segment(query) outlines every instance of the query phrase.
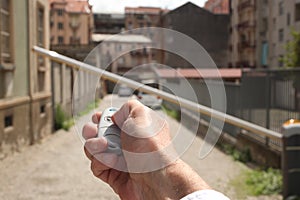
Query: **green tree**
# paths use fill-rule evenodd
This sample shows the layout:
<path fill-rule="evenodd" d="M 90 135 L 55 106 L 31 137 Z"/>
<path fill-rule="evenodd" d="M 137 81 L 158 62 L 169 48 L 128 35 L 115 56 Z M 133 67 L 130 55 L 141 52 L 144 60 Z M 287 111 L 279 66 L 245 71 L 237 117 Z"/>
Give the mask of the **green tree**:
<path fill-rule="evenodd" d="M 290 68 L 300 67 L 300 32 L 296 31 L 293 28 L 291 31 L 291 35 L 293 36 L 293 40 L 287 43 L 286 47 L 286 53 L 284 57 L 283 57 L 281 61 L 282 61 L 285 67 Z M 299 96 L 300 88 L 300 80 L 299 71 L 292 71 L 290 75 L 290 76 L 293 81 L 293 85 L 295 89 L 296 105 L 296 109 L 300 110 L 300 100 Z"/>
<path fill-rule="evenodd" d="M 293 40 L 287 43 L 286 47 L 286 53 L 284 57 L 283 56 L 282 61 L 285 67 L 300 67 L 300 32 L 293 30 L 291 30 L 291 35 L 293 36 Z"/>

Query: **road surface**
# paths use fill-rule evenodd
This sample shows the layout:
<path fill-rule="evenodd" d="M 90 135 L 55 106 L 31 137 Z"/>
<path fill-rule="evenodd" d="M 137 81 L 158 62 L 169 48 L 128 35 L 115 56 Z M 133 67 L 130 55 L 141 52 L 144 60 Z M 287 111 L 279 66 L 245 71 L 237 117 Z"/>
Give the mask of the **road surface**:
<path fill-rule="evenodd" d="M 91 116 L 94 111 L 76 121 L 76 125 L 68 132 L 62 130 L 46 138 L 38 144 L 23 149 L 22 152 L 12 155 L 0 162 L 0 200 L 40 200 L 44 199 L 55 200 L 83 200 L 81 199 L 94 200 L 119 199 L 106 184 L 93 177 L 89 167 L 89 162 L 83 152 L 83 140 L 79 137 L 83 124 L 89 121 Z M 198 157 L 199 147 L 202 143 L 201 138 L 196 138 L 192 146 L 184 154 L 182 158 L 196 170 L 213 188 L 226 194 L 232 199 L 239 199 L 235 188 L 231 186 L 230 181 L 246 168 L 243 164 L 234 161 L 231 157 L 226 155 L 215 148 L 205 159 L 201 160 Z M 118 107 L 128 100 L 125 98 L 119 98 L 115 96 L 106 96 L 102 101 L 98 109 L 101 110 L 111 105 Z M 175 120 L 168 118 L 172 132 L 180 125 Z M 193 134 L 188 130 L 183 127 L 181 134 Z M 275 199 L 271 197 L 247 198 L 246 199 Z"/>

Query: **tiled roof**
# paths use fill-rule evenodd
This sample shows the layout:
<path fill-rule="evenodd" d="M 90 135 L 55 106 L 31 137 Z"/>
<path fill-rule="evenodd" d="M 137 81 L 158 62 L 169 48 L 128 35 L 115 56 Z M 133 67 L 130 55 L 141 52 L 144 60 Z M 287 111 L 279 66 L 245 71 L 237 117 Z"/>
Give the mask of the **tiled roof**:
<path fill-rule="evenodd" d="M 173 69 L 175 70 L 169 69 L 157 69 L 156 71 L 159 76 L 163 78 L 200 78 L 224 78 L 237 79 L 241 78 L 242 73 L 242 69 L 193 69 L 184 69 L 181 68 L 177 69 Z"/>

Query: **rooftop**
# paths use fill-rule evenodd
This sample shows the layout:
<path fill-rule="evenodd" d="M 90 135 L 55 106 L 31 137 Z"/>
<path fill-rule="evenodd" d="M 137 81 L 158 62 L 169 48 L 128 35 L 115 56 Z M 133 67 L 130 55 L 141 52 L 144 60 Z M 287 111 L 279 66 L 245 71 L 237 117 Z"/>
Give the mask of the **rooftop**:
<path fill-rule="evenodd" d="M 91 6 L 88 1 L 89 0 L 50 0 L 49 3 L 53 5 L 56 4 L 65 4 L 65 6 L 64 8 L 66 12 L 71 13 L 84 13 L 88 14 L 91 13 Z"/>

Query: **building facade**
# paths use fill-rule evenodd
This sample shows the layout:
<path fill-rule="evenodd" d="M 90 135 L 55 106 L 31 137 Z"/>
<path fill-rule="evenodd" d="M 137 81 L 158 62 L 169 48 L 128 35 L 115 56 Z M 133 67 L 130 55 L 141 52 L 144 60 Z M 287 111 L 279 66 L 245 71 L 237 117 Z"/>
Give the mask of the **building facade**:
<path fill-rule="evenodd" d="M 188 36 L 194 40 L 204 48 L 213 60 L 218 67 L 227 67 L 227 59 L 228 39 L 229 19 L 229 15 L 223 14 L 215 14 L 211 12 L 192 3 L 189 2 L 169 12 L 163 16 L 163 27 L 182 33 Z M 186 68 L 191 67 L 191 64 L 185 61 L 177 56 L 171 55 L 165 52 L 164 59 L 164 63 L 168 65 L 173 67 Z M 176 38 L 173 39 L 169 38 L 167 39 L 170 46 L 174 49 L 189 51 L 187 54 L 195 58 L 199 58 L 199 53 L 184 44 L 179 45 L 181 41 L 176 41 Z M 201 66 L 204 67 L 214 67 L 212 66 Z M 194 67 L 201 67 L 199 62 L 199 66 Z"/>
<path fill-rule="evenodd" d="M 125 16 L 124 14 L 114 13 L 109 14 L 107 13 L 97 13 L 93 15 L 94 17 L 94 33 L 101 34 L 117 34 L 125 30 Z"/>
<path fill-rule="evenodd" d="M 149 27 L 159 27 L 161 23 L 161 15 L 168 11 L 157 7 L 125 7 L 125 28 L 126 30 L 130 30 L 138 28 Z"/>
<path fill-rule="evenodd" d="M 230 31 L 229 54 L 229 66 L 233 67 L 252 68 L 276 68 L 284 66 L 281 58 L 286 54 L 286 45 L 293 40 L 291 30 L 300 31 L 300 3 L 295 0 L 287 1 L 282 0 L 278 1 L 272 0 L 244 0 L 240 1 L 236 0 L 231 0 L 231 24 Z"/>
<path fill-rule="evenodd" d="M 287 53 L 285 48 L 288 42 L 292 41 L 293 39 L 291 32 L 293 30 L 300 32 L 300 2 L 296 0 L 286 1 L 282 0 L 278 1 L 272 0 L 268 0 L 268 27 L 269 25 L 268 40 L 269 54 L 268 61 L 271 68 L 283 67 L 283 64 L 280 58 L 281 58 Z"/>
<path fill-rule="evenodd" d="M 257 25 L 256 20 L 257 16 L 256 7 L 256 0 L 231 0 L 231 26 L 229 30 L 230 34 L 229 55 L 229 67 L 254 68 L 256 65 L 257 60 L 256 59 L 256 49 Z"/>
<path fill-rule="evenodd" d="M 93 34 L 93 41 L 99 44 L 96 49 L 97 53 L 95 54 L 97 62 L 96 61 L 98 67 L 105 68 L 110 71 L 114 73 L 122 75 L 126 73 L 132 69 L 132 68 L 137 67 L 144 64 L 150 63 L 152 59 L 152 53 L 150 48 L 152 43 L 151 39 L 146 37 L 142 35 L 129 34 L 113 35 Z"/>
<path fill-rule="evenodd" d="M 159 63 L 163 62 L 162 53 L 159 49 L 160 49 L 161 45 L 162 36 L 161 32 L 156 29 L 150 28 L 153 27 L 162 27 L 162 16 L 170 10 L 163 9 L 158 7 L 126 7 L 125 10 L 125 28 L 129 33 L 133 32 L 133 34 L 141 34 L 151 39 L 153 47 L 155 47 L 152 52 L 153 56 L 152 57 L 155 62 L 159 62 Z M 137 29 L 138 30 L 133 30 L 133 29 Z"/>
<path fill-rule="evenodd" d="M 206 1 L 204 8 L 215 14 L 229 14 L 229 0 L 210 0 Z"/>
<path fill-rule="evenodd" d="M 2 14 L 1 21 L 1 40 L 6 42 L 1 42 L 0 73 L 0 158 L 4 157 L 11 152 L 18 151 L 25 145 L 32 144 L 39 140 L 52 131 L 51 93 L 50 74 L 50 65 L 48 60 L 33 54 L 32 49 L 34 45 L 49 49 L 49 4 L 48 0 L 37 0 L 19 1 L 3 0 L 0 5 Z"/>
<path fill-rule="evenodd" d="M 51 40 L 50 38 L 51 45 L 85 45 L 90 43 L 91 39 L 91 35 L 93 31 L 93 20 L 92 7 L 87 0 L 50 0 L 50 20 Z"/>

